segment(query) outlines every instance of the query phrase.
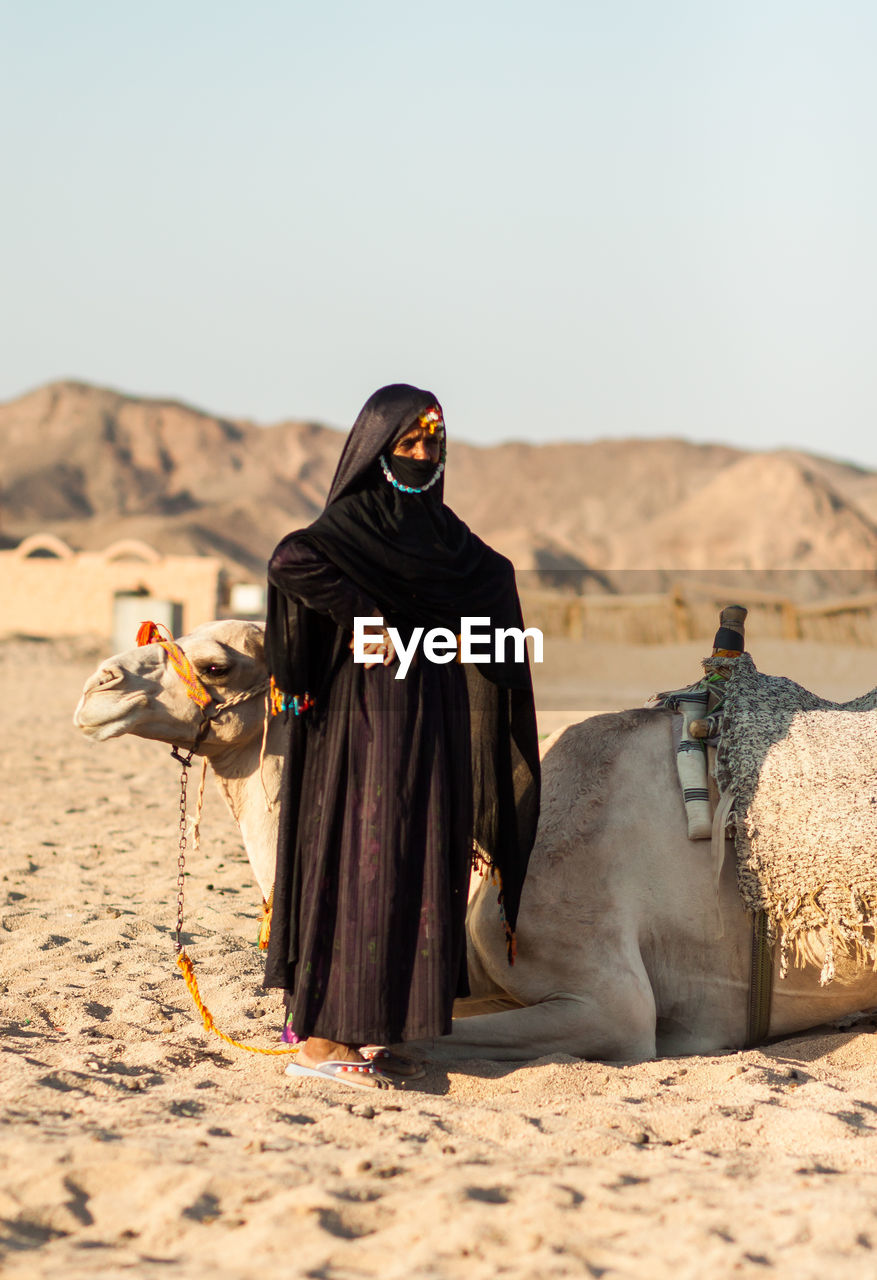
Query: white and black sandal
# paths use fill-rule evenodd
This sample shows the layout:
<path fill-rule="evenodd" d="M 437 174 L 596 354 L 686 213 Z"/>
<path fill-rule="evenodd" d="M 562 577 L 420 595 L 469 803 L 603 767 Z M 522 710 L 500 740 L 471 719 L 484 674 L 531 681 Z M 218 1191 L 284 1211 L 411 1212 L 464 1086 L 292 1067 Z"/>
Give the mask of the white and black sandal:
<path fill-rule="evenodd" d="M 337 1082 L 347 1086 L 372 1091 L 394 1087 L 394 1081 L 370 1061 L 358 1062 L 339 1060 L 328 1060 L 311 1067 L 297 1061 L 292 1062 L 285 1068 L 285 1074 L 292 1076 L 307 1076 Z M 364 1083 L 363 1076 L 374 1082 L 369 1084 Z"/>
<path fill-rule="evenodd" d="M 426 1067 L 418 1060 L 395 1052 L 383 1045 L 364 1045 L 357 1050 L 367 1062 L 375 1063 L 381 1071 L 397 1079 L 404 1080 L 415 1080 L 422 1079 L 426 1074 Z"/>

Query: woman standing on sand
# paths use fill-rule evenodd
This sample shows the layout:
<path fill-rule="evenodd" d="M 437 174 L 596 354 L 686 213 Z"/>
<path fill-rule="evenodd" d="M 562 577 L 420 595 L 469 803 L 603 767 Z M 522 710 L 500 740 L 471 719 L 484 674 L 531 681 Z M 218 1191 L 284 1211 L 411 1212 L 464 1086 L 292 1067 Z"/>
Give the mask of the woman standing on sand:
<path fill-rule="evenodd" d="M 491 628 L 522 626 L 512 565 L 470 532 L 443 502 L 445 434 L 441 408 L 432 393 L 399 383 L 379 390 L 368 400 L 348 435 L 323 514 L 307 529 L 287 535 L 270 558 L 266 642 L 269 671 L 290 723 L 278 848 L 273 921 L 264 983 L 287 990 L 288 1024 L 305 1042 L 289 1072 L 306 1072 L 373 1087 L 416 1070 L 412 1061 L 373 1047 L 449 1033 L 454 996 L 466 993 L 465 914 L 472 853 L 498 873 L 510 948 L 539 806 L 538 742 L 528 661 L 438 664 L 417 652 L 403 679 L 387 627 L 394 627 L 405 645 L 416 627 L 445 627 L 458 636 L 462 617 L 490 618 Z M 356 663 L 351 649 L 354 618 L 384 618 L 381 638 L 365 648 L 371 664 Z"/>

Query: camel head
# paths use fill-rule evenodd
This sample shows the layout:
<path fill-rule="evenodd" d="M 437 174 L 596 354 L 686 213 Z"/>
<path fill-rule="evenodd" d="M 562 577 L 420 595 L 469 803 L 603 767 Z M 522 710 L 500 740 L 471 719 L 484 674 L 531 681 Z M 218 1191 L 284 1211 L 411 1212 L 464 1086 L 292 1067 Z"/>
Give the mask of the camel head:
<path fill-rule="evenodd" d="M 100 741 L 127 734 L 187 748 L 209 757 L 240 746 L 262 733 L 267 675 L 264 657 L 263 628 L 256 624 L 233 619 L 205 623 L 177 641 L 213 699 L 205 713 L 187 694 L 186 688 L 160 643 L 151 643 L 108 658 L 87 680 L 74 715 L 74 724 L 91 738 Z"/>

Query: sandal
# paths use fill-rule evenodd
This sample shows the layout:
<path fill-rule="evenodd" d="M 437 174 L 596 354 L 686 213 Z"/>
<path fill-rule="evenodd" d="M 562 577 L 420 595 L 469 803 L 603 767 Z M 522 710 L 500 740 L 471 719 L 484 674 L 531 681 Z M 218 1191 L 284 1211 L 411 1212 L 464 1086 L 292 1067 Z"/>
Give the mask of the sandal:
<path fill-rule="evenodd" d="M 366 1045 L 360 1047 L 358 1051 L 363 1059 L 370 1063 L 378 1063 L 380 1071 L 392 1076 L 406 1080 L 415 1080 L 422 1079 L 426 1074 L 426 1068 L 422 1063 L 415 1059 L 395 1053 L 384 1045 Z"/>
<path fill-rule="evenodd" d="M 368 1061 L 360 1063 L 340 1060 L 327 1060 L 313 1067 L 297 1061 L 292 1062 L 285 1068 L 285 1074 L 292 1076 L 308 1076 L 328 1080 L 333 1080 L 344 1085 L 369 1091 L 394 1087 L 391 1078 Z M 375 1083 L 367 1084 L 362 1082 L 363 1075 Z"/>

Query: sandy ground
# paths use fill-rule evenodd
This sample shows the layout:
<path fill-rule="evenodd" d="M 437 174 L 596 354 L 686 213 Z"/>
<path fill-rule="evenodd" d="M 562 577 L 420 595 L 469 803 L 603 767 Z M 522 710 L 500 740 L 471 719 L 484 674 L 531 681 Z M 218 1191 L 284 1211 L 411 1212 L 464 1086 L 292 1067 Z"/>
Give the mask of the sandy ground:
<path fill-rule="evenodd" d="M 91 745 L 69 725 L 79 688 L 95 663 L 82 644 L 0 644 L 0 685 L 4 705 L 0 1060 L 0 1253 L 5 1276 L 233 1277 L 284 1274 L 326 1280 L 403 1277 L 714 1276 L 877 1277 L 877 1041 L 870 1020 L 847 1029 L 825 1028 L 753 1052 L 615 1066 L 552 1057 L 514 1067 L 476 1060 L 447 1071 L 433 1067 L 418 1087 L 378 1096 L 284 1076 L 282 1060 L 234 1051 L 203 1031 L 172 960 L 178 769 L 161 746 L 129 739 Z M 266 1048 L 277 1045 L 278 997 L 261 990 L 257 898 L 233 827 L 216 793 L 207 793 L 204 851 L 190 858 L 185 935 L 208 1003 L 225 1030 Z M 606 669 L 597 704 L 686 682 L 697 674 L 684 650 L 594 653 Z M 869 688 L 873 654 L 827 654 L 799 649 L 780 667 L 823 692 L 847 697 Z M 574 683 L 574 672 L 541 693 L 549 711 L 592 705 L 595 689 Z"/>

